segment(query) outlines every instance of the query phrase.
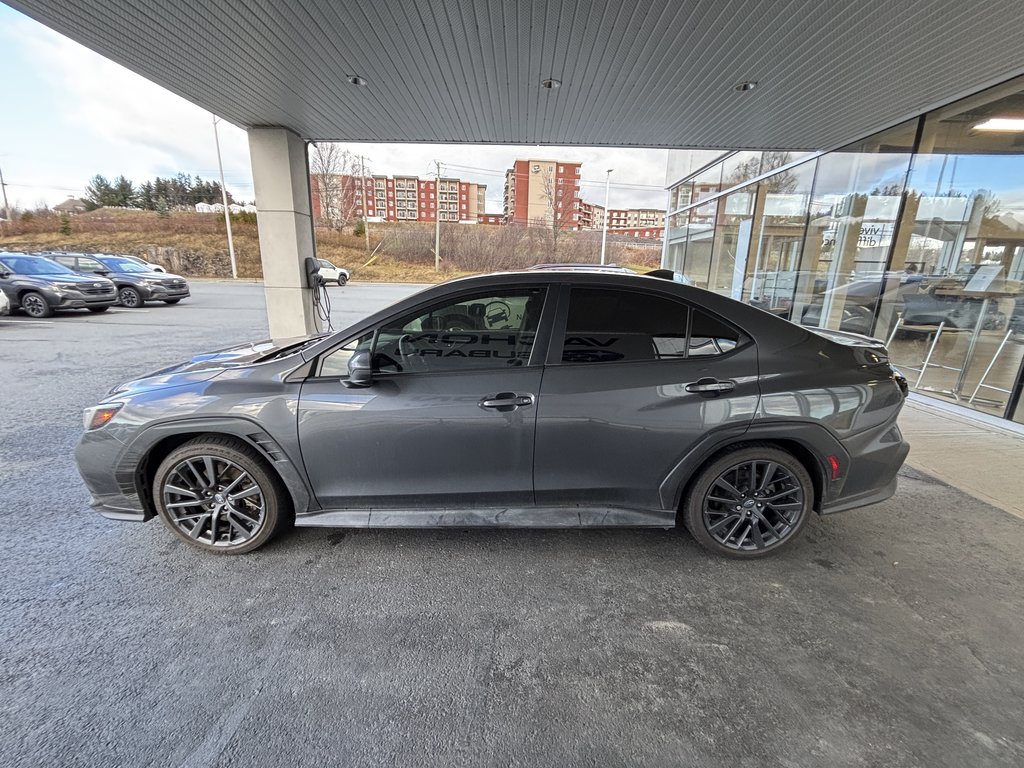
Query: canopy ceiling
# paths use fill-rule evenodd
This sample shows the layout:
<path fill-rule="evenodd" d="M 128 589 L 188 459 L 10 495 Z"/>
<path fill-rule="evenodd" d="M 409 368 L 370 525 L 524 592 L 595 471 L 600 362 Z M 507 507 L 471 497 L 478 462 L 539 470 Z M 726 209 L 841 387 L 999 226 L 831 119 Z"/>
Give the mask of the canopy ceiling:
<path fill-rule="evenodd" d="M 705 148 L 826 149 L 859 137 L 1024 71 L 1024 4 L 1017 0 L 931 0 L 927 2 L 787 0 L 512 1 L 508 0 L 198 0 L 6 0 L 29 16 L 242 127 L 279 124 L 308 139 L 385 142 L 562 144 Z M 744 81 L 758 81 L 755 90 L 740 93 L 733 87 Z M 561 81 L 561 88 L 546 89 L 540 84 L 549 77 Z M 365 87 L 348 83 L 351 76 L 364 78 Z"/>

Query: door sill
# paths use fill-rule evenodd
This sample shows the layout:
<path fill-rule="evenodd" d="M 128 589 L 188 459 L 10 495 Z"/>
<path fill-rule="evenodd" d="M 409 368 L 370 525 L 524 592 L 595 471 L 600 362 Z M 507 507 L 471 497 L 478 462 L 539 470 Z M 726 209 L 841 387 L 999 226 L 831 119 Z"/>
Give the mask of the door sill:
<path fill-rule="evenodd" d="M 296 516 L 295 526 L 306 527 L 393 528 L 484 527 L 513 528 L 653 527 L 666 528 L 675 527 L 675 511 L 635 509 L 618 507 L 591 507 L 563 506 L 559 507 L 506 507 L 463 509 L 425 509 L 411 510 L 389 509 L 356 509 L 326 510 Z"/>

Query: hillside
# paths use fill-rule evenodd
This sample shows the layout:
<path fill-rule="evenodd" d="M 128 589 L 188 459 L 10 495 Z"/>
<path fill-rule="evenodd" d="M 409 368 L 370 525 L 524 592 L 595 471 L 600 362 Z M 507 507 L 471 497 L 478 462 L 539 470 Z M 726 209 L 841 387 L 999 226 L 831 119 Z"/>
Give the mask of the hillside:
<path fill-rule="evenodd" d="M 43 250 L 131 253 L 163 265 L 174 272 L 194 277 L 230 277 L 225 223 L 222 215 L 174 211 L 165 216 L 150 211 L 104 208 L 64 219 L 55 215 L 26 214 L 7 225 L 0 235 L 0 249 L 24 251 Z M 597 262 L 600 258 L 600 232 L 561 233 L 555 251 L 550 231 L 545 228 L 447 224 L 441 226 L 442 277 L 496 270 L 517 269 L 544 262 Z M 432 282 L 439 278 L 434 269 L 434 226 L 429 224 L 370 224 L 370 253 L 365 237 L 331 229 L 316 229 L 318 256 L 350 270 L 354 280 Z M 239 278 L 262 278 L 256 215 L 243 214 L 231 217 Z M 607 262 L 630 265 L 642 270 L 656 268 L 660 261 L 660 243 L 619 242 L 609 237 Z"/>

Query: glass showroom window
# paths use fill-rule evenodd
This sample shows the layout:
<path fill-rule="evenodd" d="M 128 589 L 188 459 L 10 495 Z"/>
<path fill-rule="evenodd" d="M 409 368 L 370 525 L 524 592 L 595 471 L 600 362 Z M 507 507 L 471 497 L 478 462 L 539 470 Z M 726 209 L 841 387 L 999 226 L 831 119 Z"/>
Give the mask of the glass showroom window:
<path fill-rule="evenodd" d="M 914 372 L 911 382 L 935 394 L 953 397 L 962 403 L 1002 416 L 1018 377 L 1024 345 L 1024 306 L 1020 291 L 1024 277 L 1024 103 L 1024 79 L 1018 79 L 927 114 L 907 191 L 898 244 L 892 263 L 893 274 L 901 276 L 901 289 L 884 297 L 882 318 L 893 318 L 888 326 L 894 362 Z"/>
<path fill-rule="evenodd" d="M 801 270 L 806 273 L 794 306 L 794 319 L 804 324 L 866 334 L 873 332 L 876 305 L 881 294 L 895 288 L 887 278 L 886 272 L 918 122 L 914 120 L 819 158 L 809 209 L 809 221 Z"/>

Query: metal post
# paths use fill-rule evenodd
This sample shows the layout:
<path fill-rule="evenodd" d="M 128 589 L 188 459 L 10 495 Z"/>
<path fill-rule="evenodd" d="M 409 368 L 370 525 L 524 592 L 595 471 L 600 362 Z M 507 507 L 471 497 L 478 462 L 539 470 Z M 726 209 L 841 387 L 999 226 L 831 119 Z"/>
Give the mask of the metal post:
<path fill-rule="evenodd" d="M 360 162 L 360 182 L 364 224 L 364 232 L 366 243 L 366 250 L 370 251 L 370 241 L 368 227 L 368 207 L 366 183 L 365 170 L 365 156 L 359 156 Z"/>
<path fill-rule="evenodd" d="M 2 190 L 3 204 L 3 219 L 9 219 L 9 207 L 6 192 L 6 184 L 3 179 L 2 169 L 0 169 L 0 190 Z"/>
<path fill-rule="evenodd" d="M 214 115 L 213 122 L 222 196 L 227 235 L 232 278 L 236 280 L 238 276 L 236 258 L 233 243 L 232 229 L 225 185 L 217 125 L 219 121 L 218 117 Z"/>
<path fill-rule="evenodd" d="M 439 161 L 435 161 L 437 178 L 436 182 L 435 197 L 435 267 L 435 271 L 440 271 L 440 256 L 439 252 L 440 234 L 440 213 L 441 209 L 440 196 L 440 165 Z"/>
<path fill-rule="evenodd" d="M 606 195 L 605 202 L 604 223 L 602 235 L 600 261 L 603 266 L 606 262 L 606 243 L 608 226 L 609 210 L 610 175 L 614 169 L 608 169 L 606 172 Z"/>

